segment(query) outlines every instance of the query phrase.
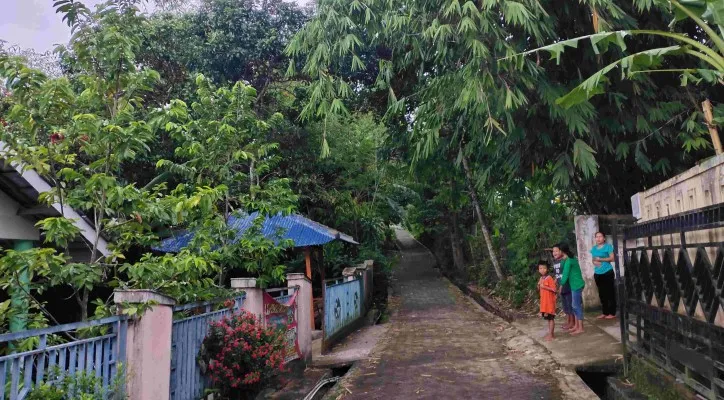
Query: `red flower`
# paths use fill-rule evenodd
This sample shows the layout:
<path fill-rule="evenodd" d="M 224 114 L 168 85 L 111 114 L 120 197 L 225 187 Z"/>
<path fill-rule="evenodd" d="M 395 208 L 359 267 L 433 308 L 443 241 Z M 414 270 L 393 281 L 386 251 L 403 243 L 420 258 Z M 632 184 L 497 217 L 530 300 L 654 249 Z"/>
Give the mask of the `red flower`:
<path fill-rule="evenodd" d="M 284 370 L 284 336 L 280 331 L 270 328 L 264 328 L 255 316 L 244 311 L 240 311 L 224 318 L 219 322 L 211 323 L 209 333 L 204 342 L 205 349 L 214 349 L 208 356 L 204 356 L 209 363 L 208 373 L 214 386 L 225 394 L 238 393 L 246 385 L 254 385 L 275 375 Z M 225 302 L 227 306 L 234 302 Z"/>
<path fill-rule="evenodd" d="M 50 140 L 53 145 L 57 144 L 63 141 L 64 140 L 64 136 L 62 133 L 58 132 L 54 132 L 54 133 L 50 135 Z"/>

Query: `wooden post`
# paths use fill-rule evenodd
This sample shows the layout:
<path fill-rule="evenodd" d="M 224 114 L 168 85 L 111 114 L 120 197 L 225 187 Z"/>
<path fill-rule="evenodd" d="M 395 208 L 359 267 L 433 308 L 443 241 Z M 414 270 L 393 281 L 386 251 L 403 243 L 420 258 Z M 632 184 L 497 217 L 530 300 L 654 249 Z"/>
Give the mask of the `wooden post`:
<path fill-rule="evenodd" d="M 306 270 L 306 274 L 307 278 L 311 280 L 312 276 L 312 272 L 311 267 L 312 263 L 311 258 L 311 251 L 309 247 L 305 247 L 304 250 L 305 260 Z"/>
<path fill-rule="evenodd" d="M 312 280 L 312 270 L 311 249 L 305 246 L 304 251 L 306 270 L 306 276 L 311 283 Z M 311 322 L 310 320 L 312 330 L 315 330 L 314 311 L 314 302 L 313 295 L 314 294 L 310 295 L 311 307 Z"/>
<path fill-rule="evenodd" d="M 713 119 L 712 105 L 709 99 L 706 99 L 702 104 L 703 111 L 705 120 L 710 134 L 713 146 L 717 155 L 722 154 L 724 151 L 719 137 L 717 128 L 714 124 Z"/>

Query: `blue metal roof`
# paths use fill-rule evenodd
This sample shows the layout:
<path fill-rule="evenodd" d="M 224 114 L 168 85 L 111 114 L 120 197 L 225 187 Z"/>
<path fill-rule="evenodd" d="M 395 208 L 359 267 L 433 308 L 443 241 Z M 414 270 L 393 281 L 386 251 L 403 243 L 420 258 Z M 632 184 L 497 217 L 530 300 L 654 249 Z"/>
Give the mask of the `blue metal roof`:
<path fill-rule="evenodd" d="M 277 242 L 281 240 L 292 240 L 295 247 L 302 247 L 322 245 L 336 240 L 340 240 L 349 243 L 358 244 L 352 237 L 338 231 L 297 214 L 286 215 L 278 214 L 272 217 L 266 217 L 262 224 L 262 234 L 266 237 Z M 184 231 L 173 235 L 160 243 L 154 250 L 165 252 L 177 252 L 189 245 L 194 236 L 193 232 Z M 236 241 L 240 240 L 244 233 L 253 225 L 255 220 L 259 217 L 259 213 L 255 212 L 247 216 L 230 216 L 228 223 L 229 227 L 237 232 Z"/>

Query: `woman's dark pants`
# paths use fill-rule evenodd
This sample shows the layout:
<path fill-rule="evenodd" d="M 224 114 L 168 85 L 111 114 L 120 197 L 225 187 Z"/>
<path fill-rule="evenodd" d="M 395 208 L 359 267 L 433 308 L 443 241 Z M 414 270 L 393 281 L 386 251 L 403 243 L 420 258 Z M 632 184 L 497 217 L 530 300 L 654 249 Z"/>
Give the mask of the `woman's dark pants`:
<path fill-rule="evenodd" d="M 607 315 L 616 315 L 616 303 L 615 280 L 615 275 L 613 269 L 603 274 L 594 274 L 595 281 L 598 288 L 599 296 L 602 307 L 602 314 Z"/>

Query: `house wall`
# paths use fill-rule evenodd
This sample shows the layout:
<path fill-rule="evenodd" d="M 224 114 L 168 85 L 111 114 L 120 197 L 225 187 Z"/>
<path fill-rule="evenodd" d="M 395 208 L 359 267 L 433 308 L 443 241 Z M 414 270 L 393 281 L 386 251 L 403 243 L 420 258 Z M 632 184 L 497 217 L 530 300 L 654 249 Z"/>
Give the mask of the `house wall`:
<path fill-rule="evenodd" d="M 631 198 L 633 215 L 637 218 L 639 223 L 716 204 L 724 203 L 724 153 L 708 159 L 688 170 L 647 190 L 637 193 Z M 690 244 L 712 242 L 724 242 L 724 228 L 712 229 L 685 233 L 685 241 Z M 680 235 L 667 235 L 652 238 L 653 245 L 676 245 L 681 244 Z M 715 248 L 707 248 L 710 260 L 714 261 L 715 253 Z M 696 249 L 692 248 L 688 250 L 690 257 L 694 260 Z M 638 244 L 644 246 L 644 239 L 639 239 Z"/>
<path fill-rule="evenodd" d="M 635 218 L 642 222 L 724 202 L 724 154 L 710 158 L 685 172 L 665 181 L 650 189 L 638 193 L 632 196 L 632 209 Z"/>
<path fill-rule="evenodd" d="M 40 236 L 38 229 L 34 225 L 34 221 L 27 218 L 17 215 L 20 208 L 20 205 L 4 192 L 0 189 L 0 239 L 5 240 L 30 240 L 35 241 L 39 240 Z"/>

